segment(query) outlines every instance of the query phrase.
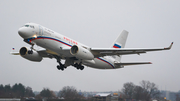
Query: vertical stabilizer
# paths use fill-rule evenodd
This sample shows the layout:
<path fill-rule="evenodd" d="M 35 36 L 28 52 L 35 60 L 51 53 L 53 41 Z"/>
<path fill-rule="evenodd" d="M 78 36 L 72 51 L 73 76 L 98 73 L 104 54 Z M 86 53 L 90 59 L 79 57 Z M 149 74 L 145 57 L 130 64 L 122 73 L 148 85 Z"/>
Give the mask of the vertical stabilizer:
<path fill-rule="evenodd" d="M 125 30 L 123 30 L 119 36 L 117 38 L 111 47 L 112 48 L 124 48 L 125 46 L 126 41 L 128 36 L 128 32 Z M 119 61 L 120 63 L 121 56 L 119 56 L 116 55 L 112 57 L 116 59 L 116 61 Z"/>

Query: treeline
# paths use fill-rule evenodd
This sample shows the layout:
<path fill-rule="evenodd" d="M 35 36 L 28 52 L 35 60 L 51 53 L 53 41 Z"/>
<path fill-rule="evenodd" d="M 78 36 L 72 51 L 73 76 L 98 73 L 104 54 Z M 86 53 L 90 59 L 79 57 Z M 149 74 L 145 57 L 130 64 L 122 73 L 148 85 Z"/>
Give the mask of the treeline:
<path fill-rule="evenodd" d="M 36 97 L 35 98 L 39 100 L 43 98 L 52 99 L 62 99 L 64 101 L 84 101 L 84 99 L 85 99 L 83 95 L 79 94 L 76 88 L 72 86 L 70 87 L 71 86 L 66 86 L 64 87 L 59 91 L 57 95 L 52 91 L 47 88 L 45 88 L 39 93 L 41 94 L 36 95 Z M 86 99 L 85 101 L 87 101 Z"/>
<path fill-rule="evenodd" d="M 55 99 L 60 98 L 68 100 L 80 100 L 84 99 L 83 95 L 78 92 L 76 88 L 72 86 L 73 87 L 67 86 L 63 87 L 58 93 L 57 96 L 54 92 L 47 88 L 44 88 L 39 94 L 35 96 L 31 87 L 26 87 L 20 83 L 18 84 L 16 84 L 11 87 L 10 85 L 4 85 L 6 86 L 0 85 L 0 98 L 32 98 L 32 97 L 39 100 L 43 98 L 51 99 Z M 148 81 L 144 81 L 144 80 L 140 82 L 140 86 L 138 85 L 136 85 L 131 82 L 125 83 L 123 86 L 122 90 L 119 92 L 120 94 L 119 98 L 123 100 L 124 99 L 133 99 L 145 101 L 149 101 L 151 99 L 160 99 L 160 92 L 156 84 L 152 83 Z"/>
<path fill-rule="evenodd" d="M 18 84 L 14 84 L 13 86 L 7 85 L 0 85 L 0 98 L 32 98 L 38 100 L 40 100 L 44 98 L 49 99 L 56 99 L 66 101 L 92 101 L 93 99 L 93 95 L 87 95 L 90 96 L 85 98 L 82 93 L 79 93 L 75 87 L 71 86 L 66 86 L 61 89 L 58 93 L 59 94 L 55 94 L 54 91 L 51 90 L 47 88 L 44 88 L 39 94 L 35 95 L 31 87 L 26 87 L 20 83 Z M 119 93 L 119 100 L 122 101 L 129 99 L 132 99 L 144 101 L 149 101 L 153 99 L 164 99 L 164 97 L 162 97 L 157 85 L 154 83 L 148 81 L 144 81 L 144 80 L 140 82 L 140 85 L 136 85 L 131 82 L 128 82 L 123 85 L 123 87 Z M 179 101 L 180 101 L 180 94 L 177 94 L 176 96 L 176 100 Z"/>
<path fill-rule="evenodd" d="M 5 85 L 4 87 L 1 83 L 0 88 L 0 98 L 21 98 L 25 96 L 28 97 L 34 97 L 35 95 L 33 92 L 31 87 L 26 87 L 20 83 L 18 85 L 17 83 L 15 84 L 11 87 L 10 85 Z"/>
<path fill-rule="evenodd" d="M 51 89 L 45 88 L 37 95 L 34 94 L 32 88 L 30 87 L 26 87 L 20 83 L 18 85 L 16 82 L 16 84 L 12 86 L 8 85 L 2 85 L 1 83 L 0 88 L 0 98 L 19 98 L 23 99 L 24 98 L 31 99 L 35 99 L 40 100 L 44 98 L 49 99 L 57 99 L 61 98 L 64 101 L 69 101 L 73 100 L 77 101 L 81 101 L 85 98 L 83 96 L 79 94 L 76 88 L 72 86 L 73 87 L 67 86 L 63 87 L 58 93 L 58 95 L 55 94 L 54 91 L 49 90 Z"/>

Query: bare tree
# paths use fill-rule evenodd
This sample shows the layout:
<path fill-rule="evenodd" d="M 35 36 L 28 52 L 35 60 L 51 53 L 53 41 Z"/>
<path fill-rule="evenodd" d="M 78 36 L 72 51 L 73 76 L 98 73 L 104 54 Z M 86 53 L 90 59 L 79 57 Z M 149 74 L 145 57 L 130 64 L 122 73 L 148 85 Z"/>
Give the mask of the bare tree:
<path fill-rule="evenodd" d="M 143 95 L 144 89 L 140 86 L 135 86 L 134 91 L 134 99 L 138 100 L 142 100 L 143 99 Z"/>
<path fill-rule="evenodd" d="M 34 97 L 35 95 L 33 92 L 32 88 L 30 87 L 26 87 L 25 90 L 25 97 Z"/>
<path fill-rule="evenodd" d="M 124 97 L 123 98 L 129 99 L 133 99 L 145 101 L 149 101 L 151 99 L 155 98 L 159 98 L 160 96 L 160 91 L 158 89 L 157 85 L 148 81 L 144 81 L 144 80 L 140 82 L 140 86 L 135 85 L 131 82 L 126 83 L 123 85 L 122 94 L 120 94 Z"/>
<path fill-rule="evenodd" d="M 40 93 L 40 96 L 43 97 L 50 99 L 51 98 L 55 97 L 55 96 L 54 92 L 49 90 L 48 88 L 44 88 Z"/>
<path fill-rule="evenodd" d="M 64 86 L 66 87 L 63 87 L 61 91 L 60 90 L 58 96 L 61 97 L 62 97 L 66 100 L 64 101 L 80 101 L 82 97 L 83 96 L 79 95 L 75 87 L 71 86 L 72 87 L 68 86 Z"/>
<path fill-rule="evenodd" d="M 148 101 L 152 98 L 159 98 L 160 94 L 160 90 L 159 92 L 157 85 L 154 83 L 152 83 L 148 81 L 143 80 L 143 81 L 140 82 L 141 86 L 143 89 L 143 96 L 144 98 L 142 99 Z"/>
<path fill-rule="evenodd" d="M 132 99 L 133 97 L 135 85 L 131 82 L 127 82 L 129 83 L 125 83 L 123 86 L 122 93 L 123 93 L 125 98 L 129 98 Z"/>

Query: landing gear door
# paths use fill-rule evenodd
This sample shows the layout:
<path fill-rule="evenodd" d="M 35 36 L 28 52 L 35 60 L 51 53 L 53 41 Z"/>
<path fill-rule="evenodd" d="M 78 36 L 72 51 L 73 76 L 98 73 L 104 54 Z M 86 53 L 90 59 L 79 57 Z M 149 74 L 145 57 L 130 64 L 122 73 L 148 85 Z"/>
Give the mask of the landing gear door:
<path fill-rule="evenodd" d="M 43 30 L 42 26 L 39 26 L 39 36 L 43 36 Z"/>

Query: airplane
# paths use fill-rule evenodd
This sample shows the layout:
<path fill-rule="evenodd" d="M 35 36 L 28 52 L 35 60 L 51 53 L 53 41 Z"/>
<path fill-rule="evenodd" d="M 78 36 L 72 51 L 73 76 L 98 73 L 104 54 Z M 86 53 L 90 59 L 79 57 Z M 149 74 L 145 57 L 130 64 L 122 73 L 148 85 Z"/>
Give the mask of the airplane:
<path fill-rule="evenodd" d="M 148 64 L 153 64 L 150 62 L 121 62 L 121 59 L 122 55 L 136 54 L 140 54 L 152 51 L 170 50 L 173 44 L 173 42 L 171 43 L 169 47 L 161 48 L 124 48 L 128 35 L 129 31 L 128 33 L 125 29 L 121 33 L 113 43 L 110 48 L 93 48 L 85 45 L 72 39 L 58 33 L 39 24 L 33 23 L 26 23 L 25 25 L 19 28 L 18 33 L 24 40 L 24 42 L 28 43 L 32 47 L 24 47 L 20 48 L 19 52 L 11 52 L 12 55 L 19 55 L 28 60 L 36 62 L 40 62 L 43 58 L 50 58 L 50 59 L 54 58 L 57 60 L 58 66 L 57 64 L 57 69 L 62 71 L 68 67 L 69 66 L 73 66 L 79 70 L 83 70 L 85 66 L 97 69 L 115 69 L 122 68 L 125 66 L 133 65 Z M 42 47 L 42 49 L 34 49 L 33 45 L 36 45 Z M 61 63 L 61 60 L 65 60 L 64 64 Z"/>

